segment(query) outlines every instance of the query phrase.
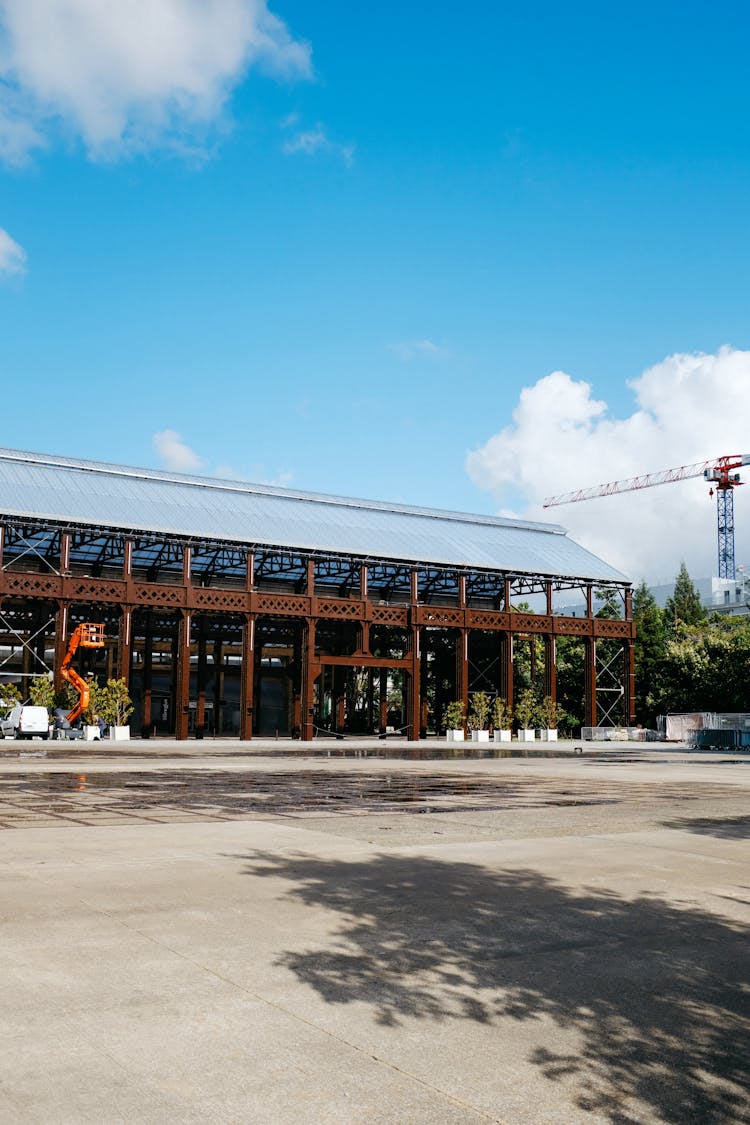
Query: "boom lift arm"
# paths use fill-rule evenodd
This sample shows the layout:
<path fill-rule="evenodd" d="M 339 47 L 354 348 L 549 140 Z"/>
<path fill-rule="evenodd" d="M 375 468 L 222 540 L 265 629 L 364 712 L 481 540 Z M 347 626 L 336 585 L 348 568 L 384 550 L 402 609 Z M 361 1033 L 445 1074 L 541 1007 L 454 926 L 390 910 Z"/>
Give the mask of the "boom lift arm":
<path fill-rule="evenodd" d="M 67 719 L 71 724 L 76 721 L 89 705 L 90 693 L 90 684 L 71 667 L 71 662 L 79 647 L 88 648 L 100 648 L 104 646 L 104 628 L 102 624 L 83 623 L 78 625 L 72 634 L 66 654 L 60 669 L 60 675 L 74 687 L 78 693 L 79 697 L 77 702 L 67 715 Z"/>

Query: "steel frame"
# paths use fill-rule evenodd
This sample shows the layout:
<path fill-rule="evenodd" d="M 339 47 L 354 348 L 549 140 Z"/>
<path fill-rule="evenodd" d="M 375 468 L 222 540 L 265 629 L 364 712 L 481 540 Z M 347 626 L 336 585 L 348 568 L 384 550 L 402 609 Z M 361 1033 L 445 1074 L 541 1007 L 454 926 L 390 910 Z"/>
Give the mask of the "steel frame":
<path fill-rule="evenodd" d="M 630 585 L 606 583 L 623 597 L 623 619 L 598 619 L 593 612 L 593 584 L 576 575 L 556 576 L 439 567 L 429 564 L 300 551 L 282 547 L 191 540 L 120 529 L 59 524 L 0 517 L 0 605 L 10 599 L 32 603 L 44 598 L 56 608 L 56 655 L 63 649 L 71 607 L 103 606 L 118 616 L 117 669 L 128 680 L 134 668 L 146 686 L 154 663 L 150 637 L 164 635 L 155 664 L 170 662 L 175 736 L 187 738 L 192 668 L 202 659 L 195 645 L 206 646 L 202 619 L 211 618 L 211 643 L 220 643 L 221 621 L 231 616 L 227 633 L 242 637 L 239 735 L 248 739 L 258 727 L 259 660 L 256 639 L 268 623 L 295 623 L 292 668 L 291 728 L 299 738 L 314 737 L 316 686 L 328 667 L 337 708 L 341 706 L 341 678 L 347 669 L 362 668 L 385 674 L 397 672 L 404 680 L 404 716 L 410 737 L 418 739 L 425 729 L 422 684 L 422 630 L 447 630 L 455 637 L 455 695 L 467 698 L 470 684 L 469 640 L 476 629 L 496 638 L 496 654 L 489 659 L 488 672 L 510 704 L 513 697 L 513 639 L 517 636 L 539 637 L 544 647 L 546 689 L 554 696 L 556 636 L 580 636 L 587 644 L 587 716 L 597 717 L 597 689 L 596 638 L 620 641 L 630 675 L 624 696 L 628 722 L 633 721 L 632 652 L 634 633 Z M 325 652 L 316 643 L 317 624 L 338 622 L 354 631 L 353 651 Z M 552 612 L 554 594 L 579 586 L 587 591 L 587 615 L 569 618 Z M 382 646 L 383 630 L 398 630 L 400 657 L 372 650 L 370 639 L 371 628 Z M 546 613 L 513 609 L 514 599 L 542 594 Z M 148 666 L 144 671 L 134 656 L 134 631 L 148 640 L 136 644 Z M 26 557 L 44 565 L 44 571 L 21 565 Z"/>

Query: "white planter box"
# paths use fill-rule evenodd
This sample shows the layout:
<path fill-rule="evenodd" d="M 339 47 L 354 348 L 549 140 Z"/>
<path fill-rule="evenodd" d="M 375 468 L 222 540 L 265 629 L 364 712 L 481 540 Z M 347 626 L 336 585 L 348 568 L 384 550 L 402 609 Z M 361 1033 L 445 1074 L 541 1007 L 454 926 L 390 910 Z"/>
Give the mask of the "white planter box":
<path fill-rule="evenodd" d="M 536 732 L 534 728 L 519 728 L 517 737 L 519 742 L 534 742 L 536 739 Z"/>
<path fill-rule="evenodd" d="M 446 740 L 449 742 L 465 742 L 465 731 L 461 728 L 459 729 L 448 729 L 446 732 Z"/>
<path fill-rule="evenodd" d="M 489 730 L 483 729 L 481 730 L 473 730 L 471 733 L 471 738 L 473 742 L 489 742 Z"/>
<path fill-rule="evenodd" d="M 110 741 L 125 741 L 130 739 L 130 729 L 129 725 L 123 725 L 121 726 L 110 726 L 109 731 L 109 737 Z"/>
<path fill-rule="evenodd" d="M 558 732 L 556 728 L 542 728 L 540 732 L 540 737 L 542 741 L 557 741 L 558 737 Z"/>
<path fill-rule="evenodd" d="M 495 730 L 493 736 L 494 742 L 510 743 L 512 740 L 512 732 L 509 730 Z"/>
<path fill-rule="evenodd" d="M 84 725 L 83 729 L 84 731 L 84 741 L 101 741 L 101 732 L 98 725 Z"/>

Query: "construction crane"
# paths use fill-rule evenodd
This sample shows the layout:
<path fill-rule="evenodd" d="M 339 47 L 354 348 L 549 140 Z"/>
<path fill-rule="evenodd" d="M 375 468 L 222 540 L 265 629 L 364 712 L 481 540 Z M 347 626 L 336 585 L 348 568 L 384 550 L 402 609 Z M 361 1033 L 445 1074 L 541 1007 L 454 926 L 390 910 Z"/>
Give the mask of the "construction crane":
<path fill-rule="evenodd" d="M 79 647 L 86 648 L 100 648 L 104 646 L 104 628 L 102 624 L 83 623 L 78 625 L 71 636 L 67 651 L 60 669 L 60 675 L 74 687 L 79 697 L 76 703 L 67 715 L 68 723 L 73 724 L 88 707 L 90 696 L 90 684 L 71 667 L 71 662 Z"/>
<path fill-rule="evenodd" d="M 717 500 L 718 550 L 718 578 L 735 579 L 734 524 L 734 512 L 733 495 L 734 488 L 742 484 L 739 474 L 736 470 L 750 463 L 750 453 L 724 456 L 702 462 L 581 489 L 547 498 L 543 503 L 544 508 L 666 484 L 701 476 L 712 485 L 709 495 L 713 496 L 715 489 Z"/>

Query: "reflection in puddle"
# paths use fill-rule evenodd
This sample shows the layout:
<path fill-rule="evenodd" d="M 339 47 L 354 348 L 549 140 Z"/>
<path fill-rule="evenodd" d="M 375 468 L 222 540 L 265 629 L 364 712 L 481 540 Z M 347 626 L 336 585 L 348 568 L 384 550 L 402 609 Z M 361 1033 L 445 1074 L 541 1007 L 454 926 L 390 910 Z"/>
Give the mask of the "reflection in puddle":
<path fill-rule="evenodd" d="M 393 813 L 460 813 L 620 804 L 626 801 L 690 801 L 726 793 L 723 786 L 709 786 L 701 782 L 652 785 L 643 781 L 630 781 L 624 787 L 619 780 L 582 772 L 580 778 L 510 775 L 471 772 L 418 773 L 402 769 L 389 772 L 387 766 L 353 772 L 337 769 L 332 762 L 331 769 L 300 770 L 198 770 L 182 767 L 165 770 L 0 774 L 0 828 L 44 826 L 59 824 L 163 823 L 192 820 L 224 821 L 252 817 L 294 818 Z"/>

